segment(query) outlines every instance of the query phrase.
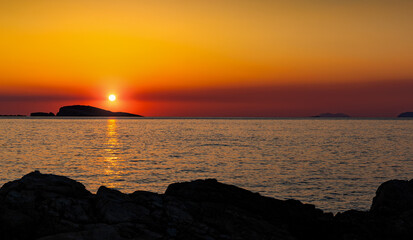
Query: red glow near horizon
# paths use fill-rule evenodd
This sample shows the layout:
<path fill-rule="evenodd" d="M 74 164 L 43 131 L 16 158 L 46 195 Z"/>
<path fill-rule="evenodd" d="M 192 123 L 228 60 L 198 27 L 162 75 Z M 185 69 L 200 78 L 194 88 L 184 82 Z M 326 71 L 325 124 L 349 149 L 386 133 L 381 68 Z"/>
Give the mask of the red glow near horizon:
<path fill-rule="evenodd" d="M 303 117 L 316 115 L 325 112 L 343 112 L 352 116 L 367 117 L 396 117 L 399 113 L 413 109 L 413 96 L 410 91 L 413 87 L 413 83 L 409 81 L 396 81 L 392 82 L 380 81 L 382 82 L 341 84 L 295 85 L 283 85 L 226 87 L 155 89 L 141 89 L 135 92 L 126 90 L 122 92 L 122 98 L 117 98 L 115 102 L 102 97 L 94 98 L 84 95 L 70 95 L 70 93 L 58 95 L 25 95 L 1 94 L 0 99 L 4 104 L 0 105 L 0 113 L 5 114 L 27 114 L 38 111 L 51 112 L 57 112 L 59 107 L 66 105 L 73 105 L 77 104 L 94 106 L 114 111 L 124 111 L 146 116 L 159 117 L 163 116 L 194 117 Z"/>

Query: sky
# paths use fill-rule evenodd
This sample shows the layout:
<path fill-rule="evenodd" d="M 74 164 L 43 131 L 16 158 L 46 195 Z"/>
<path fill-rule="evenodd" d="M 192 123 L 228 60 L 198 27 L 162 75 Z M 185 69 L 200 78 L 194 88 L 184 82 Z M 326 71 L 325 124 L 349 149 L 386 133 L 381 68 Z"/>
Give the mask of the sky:
<path fill-rule="evenodd" d="M 225 0 L 196 1 L 182 0 L 146 1 L 120 0 L 116 1 L 102 0 L 18 0 L 10 1 L 0 0 L 0 114 L 27 114 L 38 111 L 56 113 L 61 106 L 79 104 L 90 105 L 114 111 L 124 111 L 147 116 L 232 117 L 304 117 L 326 112 L 341 112 L 360 117 L 393 117 L 402 112 L 413 110 L 413 1 L 401 0 L 362 0 L 358 1 L 318 0 L 313 1 Z M 118 101 L 107 101 L 108 94 L 115 94 Z"/>

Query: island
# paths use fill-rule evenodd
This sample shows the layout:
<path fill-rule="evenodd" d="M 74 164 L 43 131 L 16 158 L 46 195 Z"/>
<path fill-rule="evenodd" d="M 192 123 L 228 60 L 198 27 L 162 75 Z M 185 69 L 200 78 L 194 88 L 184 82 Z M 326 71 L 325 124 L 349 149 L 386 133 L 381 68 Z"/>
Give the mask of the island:
<path fill-rule="evenodd" d="M 413 118 L 413 112 L 406 112 L 399 114 L 398 117 L 401 118 L 402 117 L 406 117 Z"/>
<path fill-rule="evenodd" d="M 85 105 L 74 105 L 70 106 L 64 106 L 60 108 L 58 114 L 57 112 L 56 116 L 65 116 L 86 117 L 96 117 L 100 116 L 105 117 L 141 117 L 143 116 L 124 112 L 114 112 L 94 107 Z"/>
<path fill-rule="evenodd" d="M 192 239 L 196 240 L 219 239 L 227 240 L 232 239 L 246 240 L 255 239 L 267 240 L 278 239 L 284 240 L 331 239 L 343 240 L 350 239 L 386 240 L 391 239 L 413 239 L 413 181 L 391 180 L 384 183 L 378 188 L 370 209 L 366 211 L 349 210 L 335 215 L 321 210 L 310 204 L 305 204 L 293 199 L 283 200 L 263 196 L 235 186 L 221 183 L 214 179 L 206 179 L 170 184 L 163 194 L 141 191 L 126 194 L 114 189 L 101 186 L 95 194 L 88 191 L 83 184 L 63 176 L 42 173 L 35 171 L 17 180 L 6 183 L 0 188 L 0 239 L 33 239 L 50 240 L 73 239 L 85 240 L 134 239 Z"/>
<path fill-rule="evenodd" d="M 350 117 L 349 115 L 342 113 L 322 113 L 320 114 L 312 117 L 328 118 L 345 118 Z"/>
<path fill-rule="evenodd" d="M 33 117 L 42 116 L 47 116 L 45 117 L 51 116 L 55 116 L 55 114 L 51 112 L 48 113 L 44 112 L 34 112 L 29 115 Z"/>

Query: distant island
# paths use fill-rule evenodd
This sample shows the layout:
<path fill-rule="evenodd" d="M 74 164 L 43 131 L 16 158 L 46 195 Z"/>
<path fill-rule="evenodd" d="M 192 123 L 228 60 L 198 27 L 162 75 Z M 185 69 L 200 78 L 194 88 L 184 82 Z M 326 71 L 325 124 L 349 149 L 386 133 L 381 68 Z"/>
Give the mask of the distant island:
<path fill-rule="evenodd" d="M 405 112 L 398 115 L 399 119 L 401 117 L 413 117 L 413 112 Z"/>
<path fill-rule="evenodd" d="M 55 114 L 51 112 L 48 113 L 44 112 L 34 112 L 29 115 L 33 117 L 34 115 L 35 117 L 38 116 L 55 116 Z"/>
<path fill-rule="evenodd" d="M 349 115 L 342 113 L 322 113 L 320 114 L 312 117 L 330 118 L 345 118 L 350 117 Z"/>
<path fill-rule="evenodd" d="M 103 116 L 130 117 L 142 117 L 141 115 L 131 114 L 132 113 L 118 112 L 114 112 L 94 107 L 90 106 L 82 105 L 73 105 L 71 106 L 64 106 L 59 109 L 59 112 L 55 115 L 58 116 L 69 116 L 86 117 Z"/>
<path fill-rule="evenodd" d="M 142 117 L 141 115 L 131 114 L 132 113 L 118 112 L 114 112 L 94 107 L 85 105 L 74 105 L 70 106 L 64 106 L 60 108 L 58 113 L 55 115 L 54 113 L 50 112 L 49 113 L 45 112 L 34 112 L 29 115 L 32 117 L 40 117 L 65 116 L 88 117 L 96 117 L 100 116 L 105 117 Z"/>

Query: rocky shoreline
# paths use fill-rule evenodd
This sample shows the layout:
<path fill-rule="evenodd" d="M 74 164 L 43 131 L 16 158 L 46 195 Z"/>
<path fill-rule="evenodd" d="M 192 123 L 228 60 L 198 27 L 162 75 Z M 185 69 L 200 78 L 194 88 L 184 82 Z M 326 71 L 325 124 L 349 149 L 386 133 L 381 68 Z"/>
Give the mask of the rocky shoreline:
<path fill-rule="evenodd" d="M 45 174 L 35 171 L 24 176 L 20 179 L 6 183 L 0 188 L 0 239 L 40 239 L 44 240 L 67 239 L 94 239 L 98 240 L 113 239 L 202 239 L 206 240 L 219 239 L 398 239 L 413 239 L 413 181 L 394 180 L 383 183 L 378 189 L 370 210 L 366 211 L 350 210 L 339 214 L 326 213 L 309 204 L 303 204 L 296 200 L 279 200 L 263 196 L 235 186 L 220 183 L 213 179 L 170 184 L 164 194 L 139 191 L 127 194 L 101 186 L 95 195 L 91 193 L 80 183 L 63 176 Z"/>

